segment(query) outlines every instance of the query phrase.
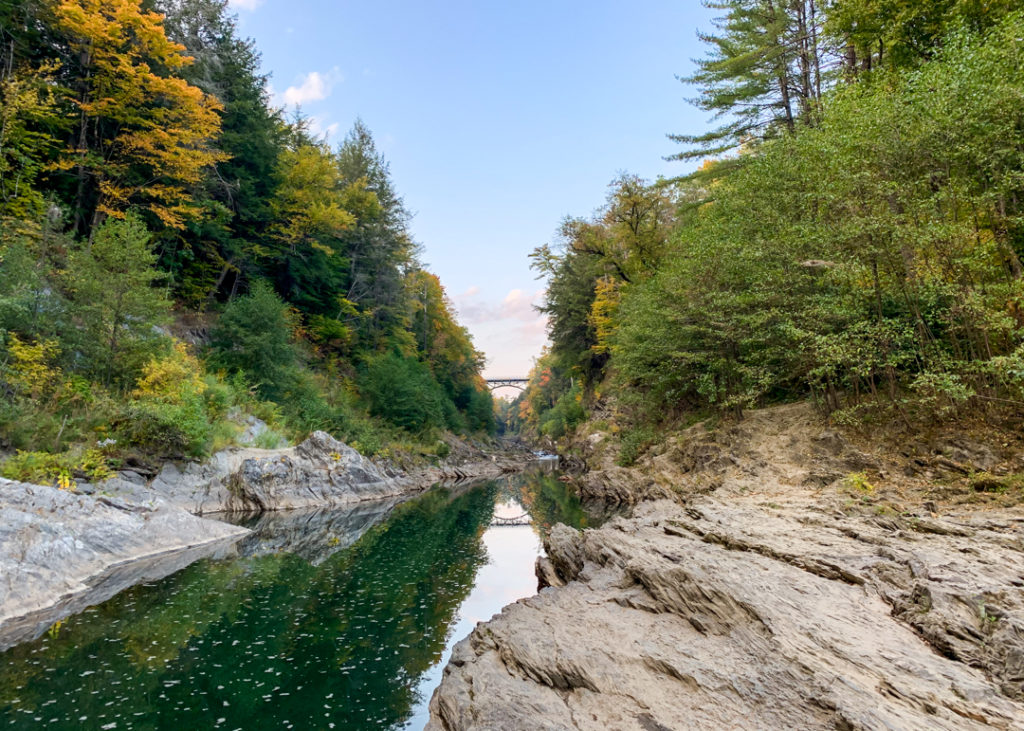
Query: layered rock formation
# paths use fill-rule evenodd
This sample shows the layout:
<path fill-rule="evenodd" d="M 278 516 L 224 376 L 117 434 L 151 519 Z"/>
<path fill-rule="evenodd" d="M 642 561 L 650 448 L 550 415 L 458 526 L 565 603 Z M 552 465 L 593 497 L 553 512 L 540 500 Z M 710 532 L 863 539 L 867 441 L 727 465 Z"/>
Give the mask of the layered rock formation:
<path fill-rule="evenodd" d="M 522 460 L 509 457 L 480 458 L 457 465 L 444 465 L 407 473 L 374 462 L 325 432 L 317 431 L 299 445 L 280 449 L 232 448 L 218 452 L 206 461 L 181 464 L 167 463 L 151 482 L 118 478 L 104 483 L 104 490 L 135 500 L 163 499 L 196 515 L 225 512 L 256 512 L 341 506 L 357 502 L 395 497 L 424 489 L 437 482 L 492 476 L 521 469 Z"/>
<path fill-rule="evenodd" d="M 400 495 L 407 489 L 401 480 L 385 473 L 355 450 L 324 432 L 316 432 L 296 447 L 272 450 L 249 448 L 222 450 L 203 462 L 193 462 L 182 465 L 167 463 L 149 484 L 116 479 L 103 484 L 106 490 L 138 500 L 160 498 L 195 514 L 262 511 L 333 506 Z"/>
<path fill-rule="evenodd" d="M 545 590 L 506 609 L 459 644 L 432 700 L 430 729 L 801 729 L 1024 729 L 1024 510 L 959 491 L 956 501 L 940 499 L 951 488 L 930 483 L 931 474 L 909 487 L 903 479 L 883 481 L 895 466 L 821 429 L 808 409 L 784 407 L 753 415 L 730 436 L 700 431 L 660 449 L 623 490 L 602 491 L 612 501 L 666 491 L 677 499 L 640 503 L 633 516 L 581 534 L 562 525 L 551 531 L 537 574 Z M 582 489 L 599 493 L 611 471 L 595 470 Z"/>
<path fill-rule="evenodd" d="M 164 576 L 203 556 L 225 549 L 249 531 L 239 527 L 198 517 L 158 499 L 136 502 L 114 496 L 77 494 L 53 488 L 0 479 L 0 650 L 41 633 L 55 621 L 105 599 L 132 584 Z"/>
<path fill-rule="evenodd" d="M 1024 672 L 1024 557 L 1020 541 L 1020 517 L 1002 516 L 979 521 L 933 521 L 911 536 L 865 521 L 834 518 L 798 511 L 769 518 L 758 508 L 710 502 L 686 511 L 671 503 L 645 503 L 638 516 L 580 535 L 561 529 L 549 541 L 550 569 L 566 585 L 512 605 L 459 644 L 431 705 L 433 729 L 701 729 L 705 728 L 906 729 L 1024 728 L 1024 705 L 1020 701 Z"/>

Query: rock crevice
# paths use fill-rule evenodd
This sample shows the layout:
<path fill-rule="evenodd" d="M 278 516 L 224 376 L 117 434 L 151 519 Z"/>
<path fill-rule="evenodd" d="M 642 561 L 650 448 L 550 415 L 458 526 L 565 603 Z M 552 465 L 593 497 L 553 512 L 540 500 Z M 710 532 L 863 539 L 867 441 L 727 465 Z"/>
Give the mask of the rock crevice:
<path fill-rule="evenodd" d="M 870 479 L 895 470 L 881 458 L 818 426 L 806 407 L 788 406 L 755 414 L 723 435 L 698 431 L 672 442 L 625 483 L 614 484 L 618 469 L 604 466 L 576 479 L 581 493 L 606 501 L 640 500 L 633 515 L 582 533 L 556 525 L 545 541 L 546 555 L 537 562 L 540 594 L 509 606 L 461 642 L 431 701 L 431 729 L 772 729 L 1024 729 L 1024 513 L 1019 506 L 937 506 L 927 480 L 914 494 L 869 485 L 862 470 L 873 469 Z M 673 493 L 674 500 L 644 500 L 661 491 Z"/>

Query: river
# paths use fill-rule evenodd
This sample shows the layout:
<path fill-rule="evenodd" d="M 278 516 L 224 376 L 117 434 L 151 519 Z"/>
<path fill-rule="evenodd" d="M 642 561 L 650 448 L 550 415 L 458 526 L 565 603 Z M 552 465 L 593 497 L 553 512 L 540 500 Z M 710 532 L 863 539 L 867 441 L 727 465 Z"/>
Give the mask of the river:
<path fill-rule="evenodd" d="M 534 560 L 542 551 L 541 532 L 558 521 L 581 528 L 596 523 L 555 474 L 540 470 L 467 487 L 437 487 L 409 501 L 360 504 L 351 510 L 275 513 L 247 520 L 254 532 L 221 557 L 204 559 L 160 581 L 137 586 L 60 623 L 38 639 L 0 654 L 0 728 L 95 729 L 421 729 L 427 720 L 427 703 L 455 643 L 506 604 L 535 593 Z"/>

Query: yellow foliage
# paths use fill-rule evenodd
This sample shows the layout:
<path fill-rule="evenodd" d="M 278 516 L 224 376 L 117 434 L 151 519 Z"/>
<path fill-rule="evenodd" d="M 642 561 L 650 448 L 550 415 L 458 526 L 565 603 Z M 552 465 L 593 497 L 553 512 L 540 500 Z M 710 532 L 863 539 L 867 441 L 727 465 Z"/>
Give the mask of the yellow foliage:
<path fill-rule="evenodd" d="M 280 161 L 280 183 L 274 205 L 277 222 L 274 227 L 274 234 L 294 252 L 304 245 L 309 245 L 329 256 L 336 253 L 331 247 L 315 240 L 319 237 L 337 237 L 355 223 L 355 216 L 343 207 L 351 198 L 346 191 L 339 192 L 341 176 L 335 161 L 327 148 L 315 145 L 304 145 L 297 149 L 283 151 Z"/>
<path fill-rule="evenodd" d="M 197 359 L 188 352 L 184 343 L 176 342 L 170 355 L 162 358 L 153 357 L 144 368 L 142 376 L 138 380 L 136 389 L 132 393 L 133 398 L 157 400 L 172 404 L 180 404 L 187 397 L 203 393 L 207 385 L 202 379 L 201 367 Z"/>
<path fill-rule="evenodd" d="M 615 328 L 614 317 L 619 305 L 620 299 L 619 282 L 611 277 L 606 276 L 597 280 L 595 287 L 595 298 L 592 304 L 589 320 L 594 328 L 597 342 L 592 346 L 591 350 L 601 354 L 609 352 L 610 340 Z"/>
<path fill-rule="evenodd" d="M 11 374 L 10 379 L 13 385 L 35 399 L 51 393 L 62 382 L 62 374 L 60 369 L 52 365 L 61 351 L 55 340 L 48 340 L 29 345 L 12 334 L 8 348 L 12 357 Z"/>
<path fill-rule="evenodd" d="M 219 101 L 182 79 L 158 73 L 155 69 L 178 70 L 194 60 L 184 54 L 184 47 L 167 39 L 160 14 L 143 10 L 140 0 L 57 0 L 53 11 L 57 29 L 66 35 L 83 68 L 83 77 L 75 82 L 80 91 L 74 118 L 81 128 L 76 144 L 55 167 L 66 170 L 75 168 L 92 176 L 99 188 L 99 212 L 120 218 L 131 205 L 143 204 L 168 227 L 182 228 L 194 209 L 190 188 L 200 181 L 204 169 L 227 158 L 211 145 L 220 131 Z"/>
<path fill-rule="evenodd" d="M 45 204 L 43 195 L 32 188 L 33 179 L 43 166 L 39 161 L 55 143 L 54 137 L 46 131 L 47 125 L 41 122 L 54 117 L 57 104 L 53 75 L 59 67 L 58 63 L 50 61 L 33 70 L 6 74 L 0 80 L 0 141 L 0 212 L 13 218 L 35 218 L 42 214 Z"/>

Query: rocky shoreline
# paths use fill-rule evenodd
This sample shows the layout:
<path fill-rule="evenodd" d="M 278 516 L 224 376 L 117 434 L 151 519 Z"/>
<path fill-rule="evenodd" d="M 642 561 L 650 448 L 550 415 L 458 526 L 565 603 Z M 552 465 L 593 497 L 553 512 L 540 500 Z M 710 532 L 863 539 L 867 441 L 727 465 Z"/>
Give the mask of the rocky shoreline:
<path fill-rule="evenodd" d="M 324 432 L 316 432 L 298 446 L 275 450 L 236 448 L 219 452 L 203 463 L 168 464 L 149 482 L 129 470 L 99 485 L 81 485 L 81 493 L 0 479 L 0 650 L 39 635 L 55 622 L 139 582 L 161 578 L 202 557 L 239 549 L 235 544 L 250 534 L 249 530 L 214 519 L 218 513 L 271 513 L 285 510 L 334 508 L 369 501 L 394 503 L 438 483 L 487 478 L 521 470 L 526 461 L 516 454 L 486 455 L 481 452 L 408 473 L 372 461 Z"/>
<path fill-rule="evenodd" d="M 581 493 L 609 501 L 642 500 L 632 515 L 582 533 L 557 525 L 546 542 L 548 557 L 537 562 L 541 593 L 511 605 L 459 643 L 432 699 L 430 729 L 702 729 L 706 728 L 921 729 L 1024 729 L 1024 509 L 935 483 L 935 475 L 901 476 L 876 486 L 866 479 L 895 474 L 899 464 L 822 430 L 814 415 L 803 407 L 781 407 L 753 415 L 730 436 L 698 429 L 660 450 L 622 481 L 600 468 L 577 478 Z M 996 474 L 1019 467 L 976 450 Z M 966 501 L 942 500 L 957 493 Z"/>

